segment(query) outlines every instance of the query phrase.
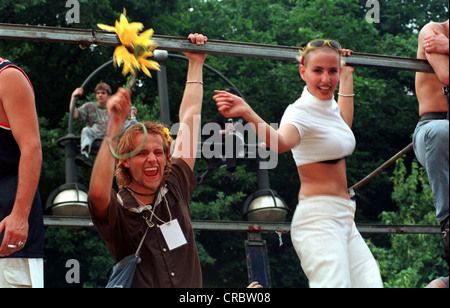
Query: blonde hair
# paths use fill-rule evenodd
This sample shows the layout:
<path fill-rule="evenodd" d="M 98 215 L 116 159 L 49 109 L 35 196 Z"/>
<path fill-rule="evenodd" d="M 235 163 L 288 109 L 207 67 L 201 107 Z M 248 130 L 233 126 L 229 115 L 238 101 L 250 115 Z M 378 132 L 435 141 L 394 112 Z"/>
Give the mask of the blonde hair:
<path fill-rule="evenodd" d="M 328 49 L 328 51 L 333 51 L 338 53 L 341 67 L 345 64 L 342 59 L 342 47 L 339 42 L 334 40 L 324 39 L 314 39 L 308 43 L 302 45 L 299 51 L 301 55 L 296 58 L 305 68 L 307 66 L 308 54 L 316 52 L 316 50 Z"/>
<path fill-rule="evenodd" d="M 300 56 L 297 56 L 297 61 L 301 63 L 300 64 L 306 67 L 310 55 L 320 51 L 323 51 L 327 49 L 327 51 L 335 52 L 335 53 L 339 54 L 340 64 L 342 66 L 346 65 L 345 64 L 345 62 L 343 58 L 340 53 L 333 49 L 327 46 L 324 46 L 324 47 L 311 50 L 310 50 L 305 54 L 306 51 L 302 49 L 299 50 L 300 54 Z"/>
<path fill-rule="evenodd" d="M 159 134 L 163 140 L 163 149 L 167 159 L 167 163 L 163 172 L 163 179 L 161 184 L 163 186 L 170 172 L 171 168 L 170 151 L 172 143 L 172 138 L 170 137 L 168 128 L 161 124 L 154 122 L 142 122 L 147 130 L 148 134 Z M 118 155 L 123 155 L 132 151 L 139 146 L 134 144 L 137 135 L 144 133 L 143 127 L 138 122 L 127 129 L 121 138 L 118 145 L 117 152 Z M 126 187 L 131 183 L 132 177 L 130 171 L 123 163 L 123 158 L 116 161 L 115 179 L 120 189 Z"/>

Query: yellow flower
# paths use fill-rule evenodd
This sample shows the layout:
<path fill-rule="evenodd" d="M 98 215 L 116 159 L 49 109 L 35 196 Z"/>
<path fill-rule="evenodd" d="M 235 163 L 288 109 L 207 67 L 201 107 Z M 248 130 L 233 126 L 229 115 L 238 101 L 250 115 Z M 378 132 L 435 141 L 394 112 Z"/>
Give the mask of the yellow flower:
<path fill-rule="evenodd" d="M 150 39 L 154 33 L 153 29 L 147 30 L 140 34 L 139 33 L 143 28 L 143 23 L 133 22 L 129 23 L 126 17 L 126 11 L 125 8 L 123 12 L 120 16 L 120 20 L 115 22 L 115 27 L 102 24 L 97 24 L 100 29 L 110 32 L 115 32 L 122 44 L 116 48 L 113 55 L 114 64 L 119 67 L 123 64 L 122 74 L 126 75 L 131 72 L 135 76 L 138 70 L 142 70 L 147 76 L 151 77 L 149 69 L 156 70 L 160 69 L 159 63 L 148 59 L 148 58 L 153 56 L 153 52 L 157 46 L 156 42 Z"/>
<path fill-rule="evenodd" d="M 172 139 L 170 135 L 170 132 L 168 128 L 166 126 L 165 128 L 164 126 L 163 131 L 165 134 L 167 138 L 167 139 L 169 143 Z"/>

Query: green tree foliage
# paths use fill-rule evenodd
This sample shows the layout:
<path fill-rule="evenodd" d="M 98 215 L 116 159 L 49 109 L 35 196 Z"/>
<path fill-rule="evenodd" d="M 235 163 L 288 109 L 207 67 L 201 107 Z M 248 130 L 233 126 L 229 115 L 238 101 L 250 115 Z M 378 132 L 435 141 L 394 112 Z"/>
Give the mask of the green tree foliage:
<path fill-rule="evenodd" d="M 365 0 L 275 0 L 80 0 L 80 23 L 66 24 L 65 15 L 68 11 L 63 0 L 6 0 L 0 2 L 0 21 L 6 23 L 40 25 L 98 30 L 96 23 L 113 24 L 125 7 L 130 20 L 142 22 L 146 28 L 154 28 L 156 34 L 183 37 L 192 32 L 205 33 L 211 39 L 278 45 L 297 46 L 316 38 L 332 38 L 356 52 L 415 58 L 418 30 L 431 20 L 442 21 L 447 19 L 448 0 L 379 1 L 381 23 L 367 23 L 366 18 L 369 9 Z M 57 140 L 66 135 L 70 95 L 93 70 L 110 59 L 113 51 L 111 47 L 97 46 L 81 49 L 76 45 L 7 40 L 0 40 L 0 55 L 15 62 L 25 69 L 34 86 L 40 121 L 44 158 L 40 186 L 44 202 L 53 189 L 64 183 L 64 151 L 57 144 Z M 417 121 L 417 103 L 414 91 L 414 73 L 409 72 L 358 67 L 355 71 L 355 117 L 353 129 L 357 139 L 357 150 L 347 161 L 349 185 L 354 184 L 408 144 Z M 298 63 L 239 57 L 208 55 L 207 63 L 222 73 L 236 85 L 253 108 L 269 123 L 279 123 L 285 108 L 299 97 L 305 84 L 298 74 Z M 240 160 L 232 182 L 225 180 L 225 167 L 207 173 L 192 198 L 192 218 L 200 220 L 241 220 L 242 206 L 247 197 L 257 190 L 256 163 L 251 160 Z M 109 255 L 101 239 L 86 231 L 69 232 L 63 229 L 48 228 L 46 232 L 48 254 L 46 276 L 61 282 L 58 286 L 67 286 L 64 281 L 65 269 L 62 261 L 71 258 L 87 259 L 82 265 L 89 268 L 83 276 L 84 286 L 103 286 Z M 243 286 L 247 283 L 244 245 L 245 233 L 203 232 L 196 233 L 205 279 L 205 286 Z M 411 200 L 398 201 L 413 193 L 391 179 L 393 168 L 389 168 L 357 191 L 358 212 L 356 222 L 379 222 L 379 215 L 384 212 L 398 213 L 398 219 L 413 219 L 399 204 L 413 204 Z M 278 234 L 268 234 L 263 236 L 268 242 L 272 284 L 276 287 L 306 287 L 307 283 L 287 234 L 282 237 L 284 244 L 280 247 Z M 402 245 L 381 243 L 382 262 L 383 276 L 388 279 L 387 286 L 419 286 L 430 279 L 431 257 L 420 254 L 414 264 L 403 263 L 392 249 Z M 294 209 L 300 184 L 291 153 L 279 155 L 278 167 L 269 171 L 271 187 Z M 141 77 L 133 93 L 133 103 L 138 106 L 140 120 L 155 120 L 159 119 L 157 79 Z M 171 123 L 178 122 L 177 115 L 186 77 L 187 61 L 170 58 L 164 63 L 167 67 Z M 229 87 L 210 72 L 205 70 L 205 90 L 202 120 L 212 119 L 218 110 L 211 98 L 214 90 Z M 80 104 L 91 99 L 95 84 L 101 80 L 108 82 L 114 90 L 126 81 L 112 65 L 90 83 Z M 197 174 L 204 174 L 208 167 L 207 160 L 199 159 L 196 164 Z M 80 182 L 88 186 L 90 174 L 88 170 L 79 170 Z M 98 244 L 98 251 L 83 246 L 85 242 Z M 395 282 L 408 274 L 412 283 Z M 432 244 L 434 237 L 423 236 L 423 242 Z M 382 215 L 383 220 L 394 223 L 387 213 Z M 74 133 L 79 134 L 81 127 L 75 122 Z M 393 237 L 401 241 L 409 237 L 401 235 Z M 413 215 L 415 223 L 426 223 Z M 395 178 L 403 178 L 404 174 L 396 173 Z M 419 245 L 411 244 L 410 253 Z"/>
<path fill-rule="evenodd" d="M 448 273 L 447 265 L 441 256 L 444 250 L 442 236 L 434 234 L 423 234 L 417 235 L 410 234 L 406 235 L 390 235 L 390 244 L 389 248 L 370 247 L 379 261 L 385 287 L 412 288 L 424 287 L 432 280 Z M 435 212 L 431 190 L 428 184 L 428 179 L 425 169 L 419 166 L 418 162 L 414 159 L 410 168 L 406 167 L 403 158 L 397 161 L 392 179 L 394 186 L 392 197 L 399 208 L 394 212 L 383 212 L 381 216 L 381 223 L 399 225 L 436 225 Z"/>
<path fill-rule="evenodd" d="M 46 227 L 46 254 L 44 267 L 45 271 L 45 288 L 59 288 L 64 287 L 77 288 L 81 287 L 88 288 L 101 288 L 105 286 L 108 280 L 108 274 L 114 264 L 114 262 L 107 249 L 105 244 L 97 232 L 94 228 L 87 228 L 73 229 L 54 227 Z M 79 283 L 68 283 L 66 280 L 66 275 L 70 268 L 66 267 L 66 262 L 71 259 L 77 260 L 80 264 Z"/>

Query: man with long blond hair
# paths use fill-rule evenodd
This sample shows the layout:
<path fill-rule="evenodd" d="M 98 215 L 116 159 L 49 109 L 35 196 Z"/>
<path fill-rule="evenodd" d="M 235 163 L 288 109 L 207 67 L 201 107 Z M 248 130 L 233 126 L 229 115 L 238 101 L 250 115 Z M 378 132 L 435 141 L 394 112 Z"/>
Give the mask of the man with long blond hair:
<path fill-rule="evenodd" d="M 173 139 L 169 136 L 169 130 L 161 124 L 154 122 L 144 122 L 145 129 L 151 134 L 160 135 L 163 140 L 163 148 L 167 162 L 162 174 L 162 181 L 160 185 L 163 186 L 164 182 L 167 178 L 171 168 L 170 151 Z M 138 134 L 144 134 L 143 126 L 134 124 L 136 125 L 131 126 L 124 136 L 122 136 L 121 141 L 118 147 L 118 155 L 123 155 L 132 151 L 136 148 L 134 140 Z M 129 168 L 126 167 L 124 161 L 126 162 L 126 160 L 119 160 L 116 166 L 115 176 L 117 185 L 121 188 L 125 188 L 129 186 L 132 180 L 132 176 Z"/>
<path fill-rule="evenodd" d="M 115 261 L 119 261 L 135 252 L 144 237 L 140 256 L 141 261 L 137 266 L 131 287 L 202 287 L 202 275 L 190 217 L 190 198 L 197 184 L 197 180 L 193 170 L 194 165 L 203 95 L 202 69 L 206 54 L 185 53 L 189 60 L 189 65 L 186 86 L 179 112 L 180 124 L 173 153 L 170 152 L 172 142 L 168 129 L 157 123 L 147 122 L 143 124 L 138 123 L 127 129 L 119 141 L 113 137 L 120 134 L 131 107 L 130 94 L 126 89 L 119 89 L 106 104 L 110 114 L 109 131 L 99 150 L 92 174 L 89 193 L 89 205 L 93 222 L 106 243 Z M 190 34 L 189 39 L 198 45 L 203 45 L 208 39 L 200 34 Z M 114 174 L 120 189 L 117 194 L 112 188 Z M 113 149 L 117 149 L 117 157 L 121 158 L 116 161 L 111 152 L 109 146 Z M 131 156 L 123 155 L 131 152 L 138 152 Z"/>

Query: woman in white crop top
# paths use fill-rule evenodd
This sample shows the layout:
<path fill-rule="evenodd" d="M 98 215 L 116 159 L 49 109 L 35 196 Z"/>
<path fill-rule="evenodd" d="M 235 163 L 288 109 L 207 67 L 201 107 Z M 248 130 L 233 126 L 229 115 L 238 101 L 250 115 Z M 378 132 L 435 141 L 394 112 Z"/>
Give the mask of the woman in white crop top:
<path fill-rule="evenodd" d="M 291 229 L 292 242 L 301 262 L 302 268 L 309 280 L 310 287 L 383 287 L 377 263 L 357 230 L 354 222 L 355 202 L 351 200 L 347 189 L 346 164 L 345 157 L 351 155 L 355 147 L 355 140 L 351 128 L 353 117 L 353 67 L 341 66 L 341 55 L 348 56 L 352 51 L 342 49 L 338 42 L 325 40 L 313 40 L 301 52 L 300 76 L 307 83 L 300 99 L 286 109 L 278 131 L 271 127 L 241 98 L 224 91 L 216 91 L 214 98 L 220 112 L 226 117 L 242 116 L 248 123 L 253 123 L 257 134 L 274 152 L 282 153 L 292 150 L 301 183 L 299 194 L 299 202 L 293 217 Z M 340 80 L 338 101 L 334 101 L 334 93 Z"/>

